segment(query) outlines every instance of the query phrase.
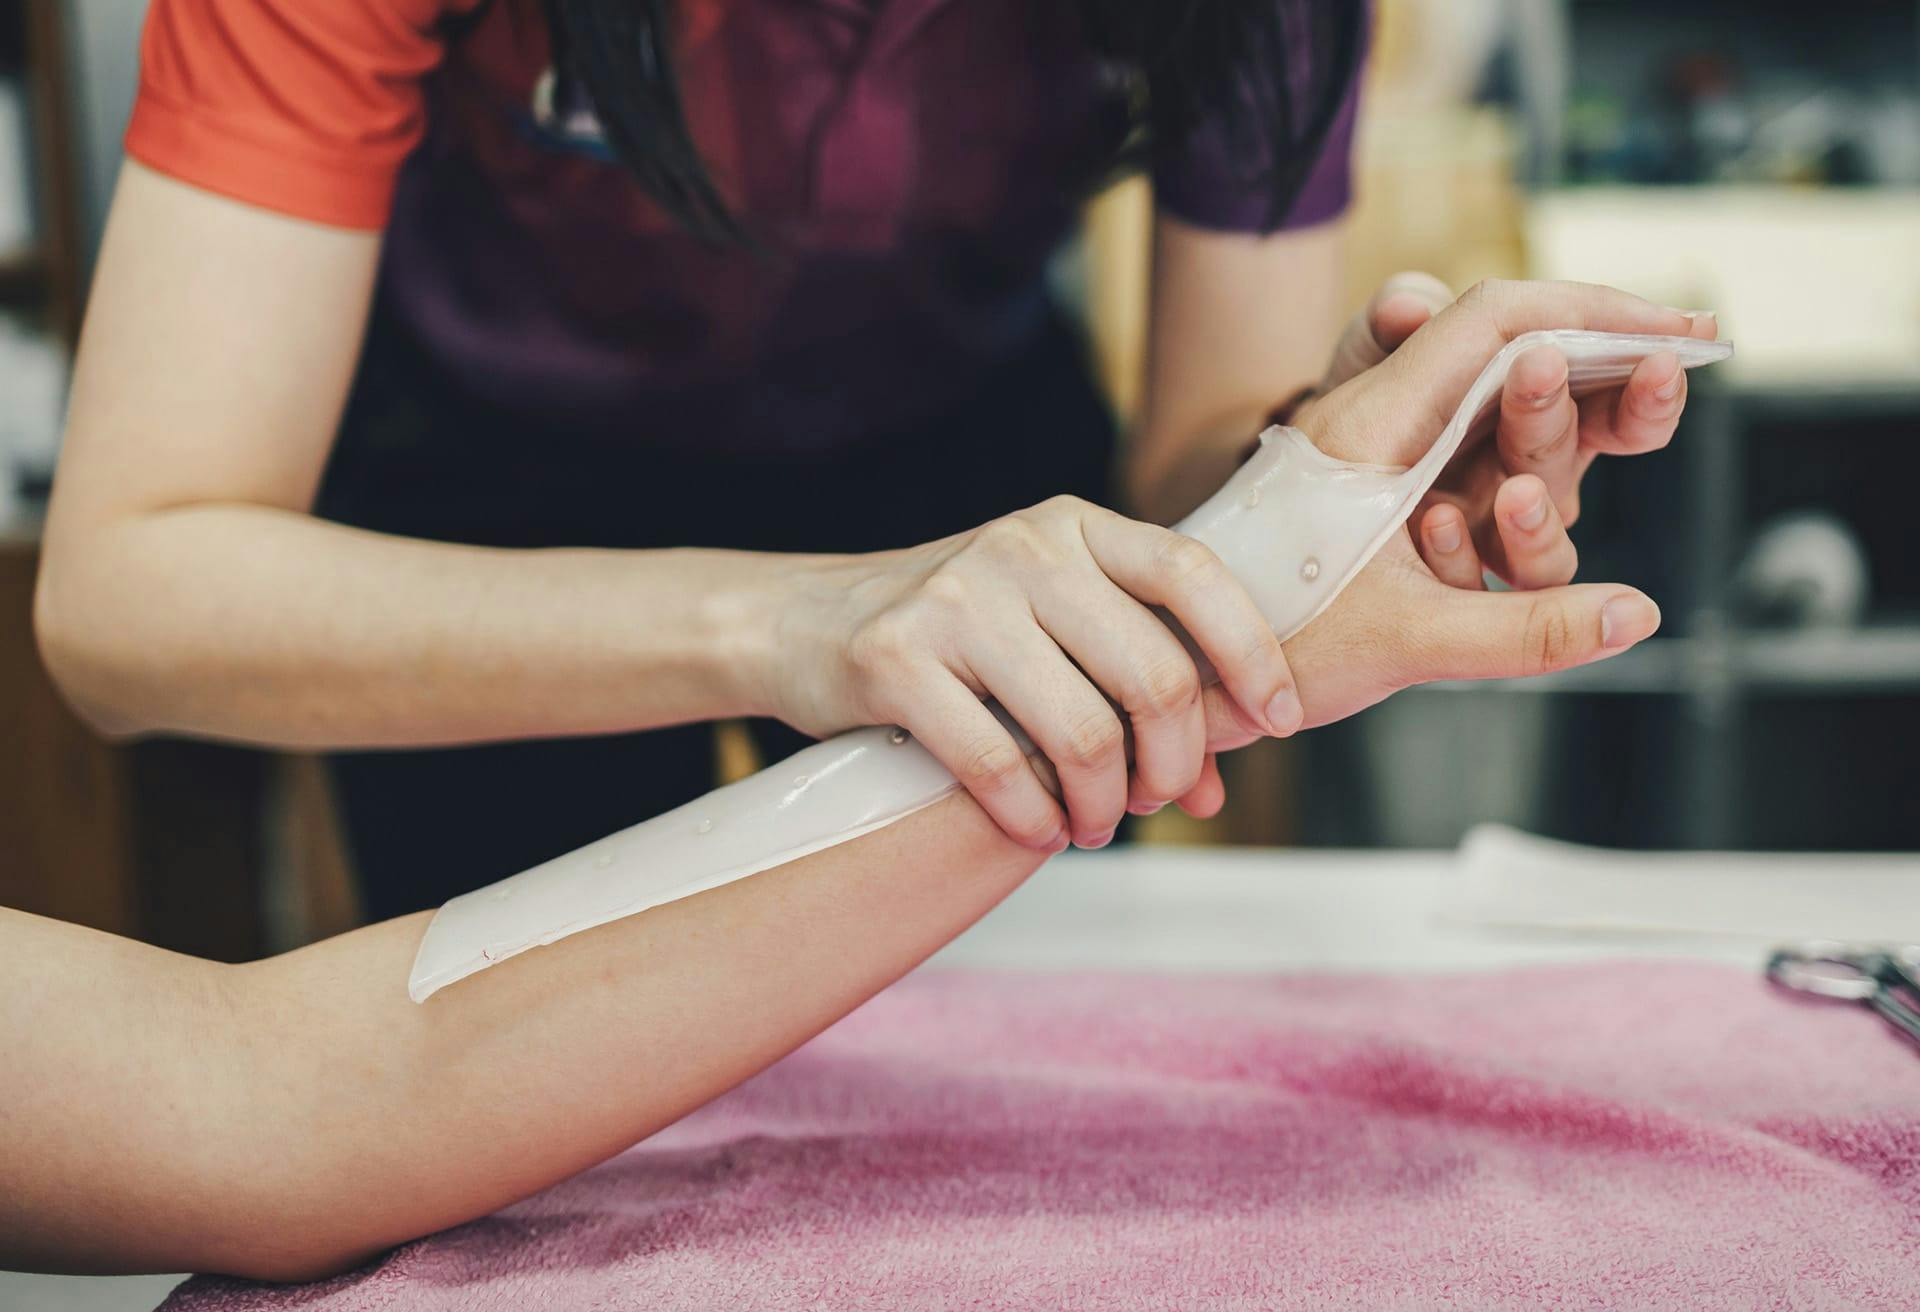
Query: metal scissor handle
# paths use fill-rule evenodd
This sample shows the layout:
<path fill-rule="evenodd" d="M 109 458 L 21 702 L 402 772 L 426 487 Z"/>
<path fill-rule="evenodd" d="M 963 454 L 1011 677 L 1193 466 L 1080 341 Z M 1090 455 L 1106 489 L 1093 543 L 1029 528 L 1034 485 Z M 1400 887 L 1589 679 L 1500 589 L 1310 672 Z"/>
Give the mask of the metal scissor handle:
<path fill-rule="evenodd" d="M 1825 941 L 1816 941 L 1776 949 L 1767 960 L 1765 976 L 1777 986 L 1797 992 L 1867 1005 L 1915 1043 L 1920 1043 L 1920 946 L 1874 946 Z"/>

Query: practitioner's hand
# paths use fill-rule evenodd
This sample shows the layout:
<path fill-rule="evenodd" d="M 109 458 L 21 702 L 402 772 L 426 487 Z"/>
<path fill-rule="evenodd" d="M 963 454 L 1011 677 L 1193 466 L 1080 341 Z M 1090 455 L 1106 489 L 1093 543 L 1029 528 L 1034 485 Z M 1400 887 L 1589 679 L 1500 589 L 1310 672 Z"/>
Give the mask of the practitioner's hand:
<path fill-rule="evenodd" d="M 1443 580 L 1464 587 L 1481 588 L 1483 565 L 1517 588 L 1535 588 L 1570 581 L 1578 560 L 1567 530 L 1579 518 L 1579 483 L 1598 454 L 1642 454 L 1667 445 L 1686 402 L 1686 376 L 1675 357 L 1665 353 L 1644 359 L 1624 385 L 1576 399 L 1569 392 L 1566 360 L 1557 350 L 1543 346 L 1514 361 L 1492 441 L 1472 434 L 1413 516 L 1421 554 Z M 1403 273 L 1388 279 L 1342 334 L 1321 390 L 1328 393 L 1379 365 L 1456 298 L 1443 282 L 1425 273 Z M 1718 330 L 1712 315 L 1696 314 L 1676 320 L 1675 334 L 1713 339 Z M 1493 284 L 1479 286 L 1469 296 L 1482 304 L 1524 284 Z"/>
<path fill-rule="evenodd" d="M 1218 808 L 1219 779 L 1206 748 L 1208 720 L 1198 662 L 1155 606 L 1168 611 L 1220 677 L 1226 698 L 1214 706 L 1250 736 L 1292 733 L 1302 714 L 1281 644 L 1242 586 L 1211 551 L 1194 540 L 1069 497 L 1059 497 L 955 537 L 902 551 L 802 561 L 778 604 L 778 647 L 765 680 L 767 708 L 803 731 L 822 735 L 859 724 L 902 724 L 954 774 L 1011 837 L 1035 848 L 1104 845 L 1125 813 L 1150 811 L 1171 800 L 1204 815 Z M 1058 774 L 1066 812 L 1039 780 L 1010 734 L 981 703 L 982 696 L 996 700 L 1024 729 Z"/>

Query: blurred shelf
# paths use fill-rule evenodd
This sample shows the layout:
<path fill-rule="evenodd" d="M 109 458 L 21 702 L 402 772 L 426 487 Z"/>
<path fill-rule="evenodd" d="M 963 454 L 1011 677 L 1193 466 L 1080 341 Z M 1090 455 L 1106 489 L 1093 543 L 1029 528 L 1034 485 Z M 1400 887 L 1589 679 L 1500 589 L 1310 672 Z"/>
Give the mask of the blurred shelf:
<path fill-rule="evenodd" d="M 1440 692 L 1489 691 L 1530 695 L 1561 694 L 1686 695 L 1705 689 L 1732 685 L 1753 693 L 1791 693 L 1805 695 L 1853 695 L 1920 692 L 1920 625 L 1891 625 L 1853 630 L 1741 634 L 1722 639 L 1681 638 L 1657 639 L 1603 662 L 1541 678 L 1482 682 L 1452 682 L 1430 685 Z"/>
<path fill-rule="evenodd" d="M 1878 375 L 1851 380 L 1842 379 L 1820 382 L 1743 378 L 1725 389 L 1730 399 L 1743 410 L 1768 418 L 1816 417 L 1827 419 L 1838 417 L 1861 418 L 1920 414 L 1920 363 L 1905 376 Z"/>
<path fill-rule="evenodd" d="M 1877 629 L 1768 635 L 1740 639 L 1734 647 L 1739 678 L 1753 688 L 1772 691 L 1893 692 L 1920 691 L 1920 625 Z"/>

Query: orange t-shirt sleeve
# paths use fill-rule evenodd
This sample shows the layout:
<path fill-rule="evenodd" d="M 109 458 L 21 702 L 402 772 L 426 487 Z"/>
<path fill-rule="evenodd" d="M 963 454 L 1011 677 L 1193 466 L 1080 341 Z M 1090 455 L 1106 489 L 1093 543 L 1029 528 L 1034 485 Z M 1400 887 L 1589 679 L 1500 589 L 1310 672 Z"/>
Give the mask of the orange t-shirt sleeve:
<path fill-rule="evenodd" d="M 152 0 L 142 38 L 140 83 L 125 142 L 128 156 L 171 177 L 225 196 L 312 221 L 351 228 L 379 229 L 386 221 L 399 167 L 424 134 L 424 80 L 442 56 L 441 18 L 472 9 L 484 0 Z"/>

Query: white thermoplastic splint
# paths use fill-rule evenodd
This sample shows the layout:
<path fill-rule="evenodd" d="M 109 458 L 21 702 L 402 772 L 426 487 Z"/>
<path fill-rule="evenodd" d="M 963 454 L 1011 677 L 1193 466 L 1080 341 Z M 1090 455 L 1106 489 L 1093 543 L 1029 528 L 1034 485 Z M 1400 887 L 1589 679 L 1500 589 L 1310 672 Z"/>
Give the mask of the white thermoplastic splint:
<path fill-rule="evenodd" d="M 924 808 L 960 786 L 938 761 L 902 730 L 868 727 L 815 744 L 767 770 L 522 873 L 447 902 L 429 925 L 410 974 L 409 993 L 415 1001 L 503 959 L 590 928 L 735 881 L 868 833 Z M 1657 351 L 1673 351 L 1689 369 L 1730 356 L 1730 343 L 1550 330 L 1517 338 L 1490 361 L 1428 453 L 1411 468 L 1353 465 L 1331 459 L 1298 430 L 1269 428 L 1254 456 L 1177 529 L 1210 546 L 1244 585 L 1283 639 L 1314 620 L 1404 522 L 1469 432 L 1492 414 L 1513 359 L 1531 347 L 1550 344 L 1565 354 L 1575 395 L 1622 383 L 1638 361 Z"/>

